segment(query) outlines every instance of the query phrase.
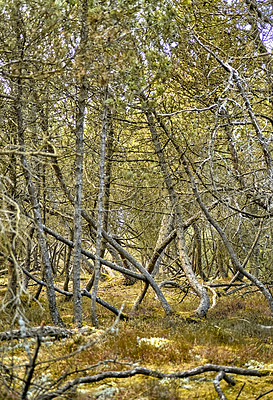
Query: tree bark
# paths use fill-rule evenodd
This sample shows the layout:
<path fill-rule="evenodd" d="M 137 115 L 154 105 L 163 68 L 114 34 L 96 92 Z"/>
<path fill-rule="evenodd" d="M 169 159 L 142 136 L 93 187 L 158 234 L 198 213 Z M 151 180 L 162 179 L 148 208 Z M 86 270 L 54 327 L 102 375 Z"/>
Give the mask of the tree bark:
<path fill-rule="evenodd" d="M 20 148 L 21 162 L 33 211 L 37 232 L 39 245 L 41 250 L 41 254 L 45 277 L 47 285 L 47 295 L 50 313 L 53 323 L 57 325 L 64 325 L 58 311 L 56 299 L 53 282 L 53 278 L 49 252 L 44 233 L 41 212 L 38 198 L 32 178 L 26 155 L 26 149 L 24 137 L 24 123 L 22 107 L 23 86 L 21 76 L 21 70 L 17 81 L 17 97 L 15 106 L 17 121 L 17 128 Z M 23 21 L 18 7 L 17 13 L 18 11 L 17 20 L 18 21 L 17 28 L 17 45 L 21 58 L 23 55 L 23 48 L 22 39 L 23 31 L 22 27 Z"/>
<path fill-rule="evenodd" d="M 121 255 L 127 259 L 134 267 L 142 273 L 144 277 L 149 281 L 151 286 L 154 290 L 157 295 L 159 300 L 161 304 L 167 315 L 171 313 L 171 308 L 164 296 L 162 292 L 152 277 L 140 263 L 130 254 L 110 235 L 106 231 L 102 230 L 102 235 L 105 240 Z M 60 184 L 64 192 L 67 196 L 72 205 L 74 204 L 74 200 L 64 180 L 59 166 L 56 157 L 53 157 L 53 167 Z M 83 218 L 95 229 L 97 229 L 96 223 L 90 215 L 83 209 L 82 214 Z"/>
<path fill-rule="evenodd" d="M 108 109 L 107 105 L 108 93 L 108 86 L 105 89 L 105 98 L 104 100 L 102 125 L 101 134 L 100 164 L 99 181 L 98 205 L 97 220 L 96 248 L 95 266 L 94 273 L 94 280 L 91 295 L 91 317 L 93 325 L 96 327 L 98 326 L 97 314 L 96 309 L 96 300 L 101 269 L 101 265 L 100 261 L 102 237 L 103 221 L 103 210 L 104 188 L 105 184 L 104 180 L 105 162 L 105 149 L 107 130 Z"/>
<path fill-rule="evenodd" d="M 75 188 L 74 211 L 74 240 L 73 269 L 73 306 L 74 322 L 78 327 L 82 327 L 82 310 L 81 287 L 81 247 L 82 225 L 81 219 L 82 203 L 83 171 L 83 143 L 84 125 L 86 102 L 88 92 L 87 88 L 86 65 L 85 59 L 86 45 L 88 37 L 87 16 L 88 4 L 87 0 L 82 0 L 81 8 L 81 25 L 80 42 L 79 46 L 80 50 L 79 56 L 81 60 L 80 65 L 82 75 L 80 81 L 79 93 L 77 109 L 76 124 L 76 129 L 75 133 L 76 137 L 76 179 Z"/>
<path fill-rule="evenodd" d="M 206 315 L 210 306 L 210 301 L 206 289 L 198 281 L 194 273 L 187 253 L 184 233 L 183 220 L 182 214 L 175 190 L 171 175 L 165 157 L 158 135 L 153 116 L 151 110 L 146 106 L 143 107 L 148 121 L 149 127 L 161 170 L 169 196 L 172 208 L 174 210 L 176 221 L 176 232 L 177 236 L 179 253 L 183 269 L 192 288 L 198 295 L 200 299 L 200 304 L 196 310 L 196 314 L 201 317 L 207 316 Z"/>
<path fill-rule="evenodd" d="M 238 259 L 229 240 L 228 239 L 224 231 L 215 219 L 211 215 L 201 198 L 196 184 L 187 164 L 185 161 L 183 161 L 185 169 L 191 181 L 193 191 L 196 197 L 196 199 L 199 205 L 207 219 L 216 230 L 219 234 L 228 252 L 233 263 L 237 269 L 241 274 L 245 276 L 253 283 L 257 286 L 268 302 L 271 313 L 273 317 L 273 298 L 270 292 L 260 280 L 244 269 L 244 268 Z M 246 261 L 246 263 L 248 259 L 248 255 Z"/>

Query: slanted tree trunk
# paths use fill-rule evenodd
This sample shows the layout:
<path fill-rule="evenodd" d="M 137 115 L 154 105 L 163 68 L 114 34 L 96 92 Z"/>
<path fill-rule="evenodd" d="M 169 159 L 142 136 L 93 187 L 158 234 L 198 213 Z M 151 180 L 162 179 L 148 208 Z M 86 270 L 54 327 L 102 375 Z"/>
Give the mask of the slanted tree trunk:
<path fill-rule="evenodd" d="M 172 208 L 174 210 L 176 223 L 176 230 L 179 254 L 183 269 L 191 286 L 200 298 L 200 304 L 196 310 L 196 314 L 201 317 L 205 317 L 210 306 L 210 301 L 206 290 L 196 277 L 193 271 L 190 260 L 187 253 L 184 232 L 182 212 L 177 197 L 169 168 L 165 158 L 164 152 L 160 142 L 152 112 L 147 105 L 144 105 L 144 110 L 148 123 L 157 156 L 166 187 L 167 188 Z"/>
<path fill-rule="evenodd" d="M 142 273 L 144 277 L 148 280 L 151 286 L 154 290 L 158 297 L 166 314 L 171 314 L 171 308 L 164 296 L 162 292 L 152 277 L 146 269 L 130 254 L 110 235 L 106 231 L 102 229 L 102 235 L 109 245 L 113 247 L 119 254 L 127 259 L 138 271 Z M 74 205 L 74 200 L 64 180 L 60 167 L 59 168 L 57 157 L 53 156 L 53 167 L 57 178 L 63 191 L 66 195 L 70 202 Z M 91 217 L 83 208 L 82 213 L 83 218 L 89 223 L 92 228 L 97 229 L 96 221 Z"/>
<path fill-rule="evenodd" d="M 165 250 L 168 245 L 176 236 L 176 232 L 173 228 L 174 222 L 173 215 L 168 216 L 164 215 L 161 222 L 161 226 L 158 237 L 156 245 L 152 256 L 147 267 L 147 271 L 154 277 L 158 271 L 160 263 L 165 252 Z M 144 298 L 145 294 L 146 294 L 149 286 L 149 282 L 145 282 L 144 288 L 139 295 L 133 306 L 132 311 L 135 312 L 138 308 Z"/>
<path fill-rule="evenodd" d="M 20 67 L 16 84 L 17 96 L 15 105 L 15 109 L 17 120 L 17 124 L 18 140 L 20 147 L 21 162 L 25 179 L 34 216 L 37 232 L 38 240 L 40 248 L 45 278 L 47 286 L 47 295 L 50 313 L 53 323 L 57 325 L 64 325 L 58 311 L 54 287 L 52 271 L 49 252 L 43 228 L 42 215 L 38 198 L 32 178 L 31 172 L 26 155 L 26 149 L 24 135 L 24 122 L 22 109 L 23 85 L 21 77 L 21 70 Z M 20 9 L 18 5 L 17 14 L 17 20 L 16 31 L 17 37 L 17 46 L 19 59 L 23 58 L 24 48 L 24 29 L 22 29 L 23 21 Z"/>
<path fill-rule="evenodd" d="M 212 216 L 205 205 L 201 198 L 196 184 L 194 179 L 188 166 L 184 160 L 184 166 L 187 173 L 191 181 L 193 191 L 196 197 L 196 199 L 199 205 L 207 219 L 213 227 L 217 230 L 228 252 L 233 263 L 237 269 L 239 273 L 247 277 L 253 284 L 257 286 L 268 302 L 272 316 L 273 314 L 273 298 L 270 292 L 260 280 L 252 275 L 252 274 L 245 270 L 244 266 L 247 262 L 249 256 L 246 257 L 246 260 L 243 265 L 241 264 L 235 253 L 233 248 L 224 231 L 218 223 Z M 251 254 L 253 249 L 250 250 L 249 254 Z M 259 234 L 257 238 L 258 241 Z"/>
<path fill-rule="evenodd" d="M 24 150 L 25 148 L 23 133 L 22 129 L 18 129 L 19 133 L 19 141 L 21 148 L 21 161 L 23 166 L 24 174 L 26 180 L 31 203 L 33 209 L 34 217 L 36 225 L 38 240 L 41 252 L 42 261 L 44 269 L 44 273 L 47 286 L 47 295 L 49 306 L 50 313 L 53 323 L 57 325 L 64 325 L 58 311 L 56 299 L 53 282 L 53 277 L 48 247 L 46 241 L 43 228 L 42 217 L 39 203 L 28 164 Z M 21 123 L 21 116 L 19 116 L 18 121 L 18 128 Z"/>

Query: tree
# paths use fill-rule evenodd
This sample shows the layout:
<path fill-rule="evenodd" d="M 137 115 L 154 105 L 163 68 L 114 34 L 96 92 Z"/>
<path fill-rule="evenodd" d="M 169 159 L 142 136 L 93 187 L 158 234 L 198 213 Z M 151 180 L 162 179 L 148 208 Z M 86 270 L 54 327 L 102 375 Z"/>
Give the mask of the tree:
<path fill-rule="evenodd" d="M 86 102 L 88 93 L 87 90 L 86 63 L 86 49 L 88 38 L 87 16 L 88 10 L 88 4 L 86 0 L 82 2 L 81 30 L 79 47 L 80 47 L 79 55 L 83 60 L 79 62 L 79 67 L 81 71 L 80 76 L 78 106 L 76 120 L 76 177 L 75 190 L 74 213 L 74 244 L 73 279 L 73 285 L 74 317 L 75 323 L 80 327 L 82 324 L 81 285 L 80 273 L 81 269 L 81 235 L 82 231 L 81 222 L 82 199 L 83 175 L 83 144 L 84 120 L 86 109 Z"/>

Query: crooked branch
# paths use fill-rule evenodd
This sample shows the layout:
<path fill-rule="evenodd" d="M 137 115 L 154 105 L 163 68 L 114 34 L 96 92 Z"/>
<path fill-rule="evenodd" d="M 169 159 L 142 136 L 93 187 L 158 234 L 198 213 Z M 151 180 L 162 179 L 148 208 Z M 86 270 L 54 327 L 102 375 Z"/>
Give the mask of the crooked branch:
<path fill-rule="evenodd" d="M 141 375 L 161 379 L 178 379 L 190 377 L 202 374 L 208 372 L 218 372 L 217 376 L 215 380 L 218 390 L 220 386 L 219 384 L 220 380 L 225 379 L 230 384 L 234 385 L 235 381 L 226 374 L 232 374 L 246 376 L 254 376 L 259 377 L 267 375 L 268 371 L 263 371 L 247 369 L 237 367 L 216 365 L 214 364 L 206 364 L 192 369 L 171 373 L 164 373 L 146 368 L 138 367 L 132 369 L 120 371 L 106 371 L 90 376 L 78 377 L 65 383 L 64 385 L 53 391 L 38 396 L 36 400 L 50 400 L 63 395 L 65 393 L 81 384 L 92 383 L 96 383 L 104 380 L 108 378 L 113 378 L 122 379 L 132 377 L 136 375 Z M 226 397 L 222 397 L 222 399 L 226 399 Z M 222 394 L 223 394 L 222 390 L 220 389 Z"/>

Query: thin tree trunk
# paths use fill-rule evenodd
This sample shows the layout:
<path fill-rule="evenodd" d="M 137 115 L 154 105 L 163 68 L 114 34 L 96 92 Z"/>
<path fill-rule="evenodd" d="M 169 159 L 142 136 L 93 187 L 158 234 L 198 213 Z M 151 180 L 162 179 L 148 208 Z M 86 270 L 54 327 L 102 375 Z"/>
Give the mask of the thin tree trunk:
<path fill-rule="evenodd" d="M 33 235 L 35 231 L 35 227 L 33 225 L 30 229 L 27 240 L 27 246 L 26 263 L 26 270 L 30 271 L 31 257 L 33 243 L 32 242 Z M 27 290 L 28 283 L 29 279 L 26 275 L 24 275 L 22 280 L 23 290 Z"/>
<path fill-rule="evenodd" d="M 6 300 L 10 306 L 16 306 L 17 289 L 18 281 L 18 273 L 16 263 L 16 243 L 17 229 L 16 214 L 17 212 L 15 204 L 11 202 L 6 206 L 10 212 L 10 222 L 11 232 L 9 233 L 10 237 L 9 244 L 10 242 L 10 248 L 9 250 L 13 260 L 8 262 L 8 284 Z M 17 180 L 16 173 L 16 158 L 14 154 L 11 154 L 10 161 L 9 169 L 10 173 L 10 191 L 12 199 L 14 199 L 16 195 Z"/>
<path fill-rule="evenodd" d="M 204 281 L 208 280 L 204 271 L 203 272 L 202 263 L 202 243 L 200 231 L 198 225 L 195 223 L 193 224 L 194 234 L 195 232 L 194 236 L 195 248 L 193 252 L 194 263 L 195 267 L 195 272 L 199 273 L 201 279 L 206 280 Z"/>
<path fill-rule="evenodd" d="M 173 228 L 173 215 L 169 216 L 164 215 L 161 222 L 161 227 L 159 233 L 157 242 L 152 256 L 149 261 L 149 263 L 147 267 L 147 271 L 154 277 L 158 269 L 162 258 L 165 252 L 165 250 L 168 245 L 176 236 L 176 232 Z M 146 281 L 144 287 L 139 295 L 132 308 L 132 311 L 135 312 L 138 308 L 144 298 L 145 294 L 146 294 L 150 284 Z M 169 218 L 169 221 L 167 222 L 166 218 Z"/>
<path fill-rule="evenodd" d="M 76 124 L 76 178 L 75 189 L 74 212 L 74 240 L 75 246 L 74 246 L 73 269 L 73 308 L 74 322 L 78 327 L 82 327 L 82 310 L 81 287 L 80 288 L 81 280 L 81 245 L 82 225 L 81 221 L 82 205 L 83 167 L 83 141 L 84 123 L 87 93 L 87 87 L 85 65 L 84 61 L 82 66 L 83 72 L 83 76 L 81 77 Z M 88 37 L 87 18 L 87 11 L 88 5 L 87 0 L 83 0 L 82 5 L 81 33 L 80 44 L 81 52 L 85 51 L 85 46 Z M 83 57 L 82 53 L 79 57 Z"/>
<path fill-rule="evenodd" d="M 47 295 L 50 313 L 53 323 L 57 325 L 64 325 L 58 311 L 54 287 L 49 251 L 43 229 L 42 216 L 39 202 L 25 152 L 26 152 L 24 136 L 24 124 L 22 108 L 23 85 L 20 77 L 21 71 L 19 71 L 19 77 L 17 80 L 17 97 L 15 106 L 17 121 L 17 127 L 20 149 L 22 167 L 27 186 L 36 225 L 38 240 L 41 252 L 42 261 L 44 269 L 45 278 L 47 286 Z M 17 41 L 18 51 L 21 58 L 23 55 L 23 48 L 22 39 L 23 31 L 22 26 L 23 22 L 19 7 L 17 11 L 18 15 L 17 31 Z"/>
<path fill-rule="evenodd" d="M 273 298 L 270 292 L 261 281 L 260 281 L 250 273 L 244 269 L 242 265 L 239 261 L 233 249 L 233 248 L 224 231 L 218 223 L 212 216 L 205 205 L 201 199 L 197 186 L 186 162 L 184 160 L 184 166 L 187 173 L 191 181 L 193 191 L 196 197 L 196 199 L 199 205 L 207 219 L 215 229 L 216 229 L 220 236 L 227 249 L 231 259 L 233 263 L 239 272 L 248 278 L 253 284 L 257 286 L 268 302 L 272 316 L 273 314 Z M 246 261 L 247 263 L 248 258 L 247 256 Z"/>
<path fill-rule="evenodd" d="M 201 317 L 205 317 L 210 306 L 210 301 L 206 289 L 198 281 L 194 273 L 187 253 L 184 233 L 183 220 L 182 214 L 173 183 L 171 176 L 158 135 L 153 116 L 151 111 L 147 108 L 144 111 L 148 121 L 149 127 L 161 170 L 170 199 L 171 205 L 174 211 L 176 220 L 176 231 L 178 242 L 178 246 L 179 254 L 183 269 L 191 286 L 200 298 L 200 304 L 196 310 L 196 314 Z"/>
<path fill-rule="evenodd" d="M 104 202 L 103 209 L 104 207 L 103 220 L 103 229 L 108 232 L 109 213 L 110 195 L 111 181 L 112 163 L 113 149 L 114 133 L 112 123 L 112 118 L 110 114 L 110 109 L 108 112 L 108 127 L 109 133 L 106 138 L 106 154 L 105 177 L 105 181 L 104 188 L 105 186 L 104 195 Z M 103 259 L 106 248 L 106 242 L 104 241 L 101 246 L 101 250 L 100 257 Z"/>
<path fill-rule="evenodd" d="M 114 239 L 106 231 L 102 230 L 102 235 L 105 240 L 121 255 L 127 259 L 136 269 L 142 273 L 144 277 L 148 280 L 151 286 L 154 290 L 158 297 L 166 314 L 171 314 L 171 309 L 161 290 L 146 269 Z M 64 180 L 60 167 L 59 168 L 57 157 L 54 156 L 52 165 L 60 185 L 70 202 L 74 205 L 74 200 Z M 96 223 L 90 215 L 83 209 L 82 214 L 83 218 L 95 229 L 97 229 Z M 51 145 L 50 148 L 54 151 Z"/>
<path fill-rule="evenodd" d="M 97 218 L 96 250 L 95 266 L 94 273 L 94 278 L 92 290 L 91 295 L 91 314 L 92 324 L 97 328 L 98 324 L 96 308 L 96 302 L 99 280 L 100 280 L 101 264 L 100 259 L 102 238 L 103 220 L 103 205 L 105 181 L 104 172 L 105 174 L 105 147 L 106 143 L 107 129 L 108 107 L 106 102 L 108 98 L 108 87 L 106 87 L 105 90 L 104 108 L 103 115 L 101 135 L 101 148 L 99 179 L 98 207 Z"/>

